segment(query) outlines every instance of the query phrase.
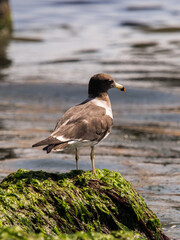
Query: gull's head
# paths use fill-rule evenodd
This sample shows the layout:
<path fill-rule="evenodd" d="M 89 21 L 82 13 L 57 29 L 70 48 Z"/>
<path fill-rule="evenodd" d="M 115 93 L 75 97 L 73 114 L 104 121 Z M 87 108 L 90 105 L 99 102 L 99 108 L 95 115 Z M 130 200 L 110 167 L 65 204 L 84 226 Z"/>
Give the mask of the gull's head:
<path fill-rule="evenodd" d="M 92 76 L 89 82 L 89 86 L 88 91 L 89 96 L 97 96 L 101 94 L 102 93 L 106 92 L 110 89 L 112 88 L 116 88 L 122 91 L 125 91 L 125 89 L 123 85 L 116 83 L 114 79 L 110 75 L 102 73 L 98 74 L 97 74 L 93 76 Z"/>

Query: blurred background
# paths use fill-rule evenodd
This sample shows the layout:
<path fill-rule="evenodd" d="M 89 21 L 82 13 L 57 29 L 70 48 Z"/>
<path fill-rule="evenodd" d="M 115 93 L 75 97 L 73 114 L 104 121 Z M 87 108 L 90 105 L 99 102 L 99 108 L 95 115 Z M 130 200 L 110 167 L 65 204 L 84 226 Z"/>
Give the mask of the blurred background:
<path fill-rule="evenodd" d="M 64 172 L 75 168 L 75 162 L 73 152 L 66 152 L 48 155 L 39 149 L 31 149 L 32 144 L 48 136 L 54 128 L 57 121 L 68 108 L 79 103 L 87 97 L 87 87 L 89 79 L 94 74 L 104 72 L 113 76 L 115 80 L 126 87 L 125 93 L 114 90 L 109 90 L 114 116 L 114 127 L 110 136 L 95 148 L 96 156 L 95 161 L 96 167 L 119 171 L 127 180 L 131 181 L 160 219 L 166 234 L 173 239 L 179 239 L 180 233 L 180 73 L 180 1 L 176 0 L 137 1 L 133 0 L 33 0 L 29 1 L 15 0 L 10 0 L 11 17 L 7 0 L 0 0 L 0 163 L 0 178 L 2 179 L 10 173 L 20 168 L 58 172 Z M 80 169 L 91 170 L 91 165 L 89 154 L 89 149 L 83 148 L 80 152 Z"/>

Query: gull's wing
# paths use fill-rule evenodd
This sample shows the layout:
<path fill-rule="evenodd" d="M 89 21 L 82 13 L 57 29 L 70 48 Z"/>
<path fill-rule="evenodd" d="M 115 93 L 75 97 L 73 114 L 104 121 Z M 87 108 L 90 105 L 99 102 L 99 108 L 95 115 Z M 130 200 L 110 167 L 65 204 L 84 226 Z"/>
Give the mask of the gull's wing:
<path fill-rule="evenodd" d="M 103 138 L 104 138 L 107 133 L 111 130 L 113 123 L 113 119 L 108 115 L 106 115 L 106 109 L 93 103 L 93 101 L 88 101 L 73 107 L 69 109 L 59 121 L 56 126 L 54 132 L 50 135 L 54 138 L 62 142 L 73 141 L 71 140 L 84 141 L 88 140 L 92 141 L 96 141 L 98 142 Z"/>

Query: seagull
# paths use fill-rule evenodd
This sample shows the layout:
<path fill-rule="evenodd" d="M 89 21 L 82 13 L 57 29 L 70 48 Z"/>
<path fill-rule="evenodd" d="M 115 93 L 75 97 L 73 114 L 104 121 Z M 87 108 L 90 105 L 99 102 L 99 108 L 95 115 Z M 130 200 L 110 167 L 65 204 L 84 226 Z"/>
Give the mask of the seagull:
<path fill-rule="evenodd" d="M 123 85 L 116 83 L 114 79 L 109 75 L 104 73 L 100 73 L 91 77 L 88 87 L 88 98 L 81 103 L 75 106 L 70 108 L 62 117 L 57 123 L 55 128 L 51 135 L 45 139 L 32 145 L 32 147 L 36 147 L 46 145 L 43 149 L 48 153 L 53 152 L 57 152 L 62 151 L 66 148 L 74 148 L 75 150 L 76 169 L 78 170 L 79 152 L 79 148 L 85 146 L 91 147 L 91 151 L 90 155 L 92 164 L 92 171 L 95 175 L 94 150 L 94 146 L 104 139 L 108 136 L 112 128 L 113 124 L 113 117 L 110 100 L 108 94 L 108 89 L 115 88 L 125 92 L 125 89 Z"/>

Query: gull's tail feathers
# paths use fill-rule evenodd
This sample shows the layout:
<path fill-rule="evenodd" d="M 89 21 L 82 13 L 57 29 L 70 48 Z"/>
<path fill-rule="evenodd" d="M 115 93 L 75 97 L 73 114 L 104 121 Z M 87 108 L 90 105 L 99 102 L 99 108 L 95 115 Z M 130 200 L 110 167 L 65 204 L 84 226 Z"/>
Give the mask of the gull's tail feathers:
<path fill-rule="evenodd" d="M 32 145 L 32 147 L 36 147 L 46 145 L 52 145 L 61 144 L 62 142 L 55 138 L 51 136 L 43 140 Z"/>
<path fill-rule="evenodd" d="M 50 153 L 51 151 L 56 152 L 62 151 L 68 146 L 68 142 L 64 143 L 56 144 L 51 144 L 43 148 L 44 151 L 47 151 L 47 153 Z"/>

